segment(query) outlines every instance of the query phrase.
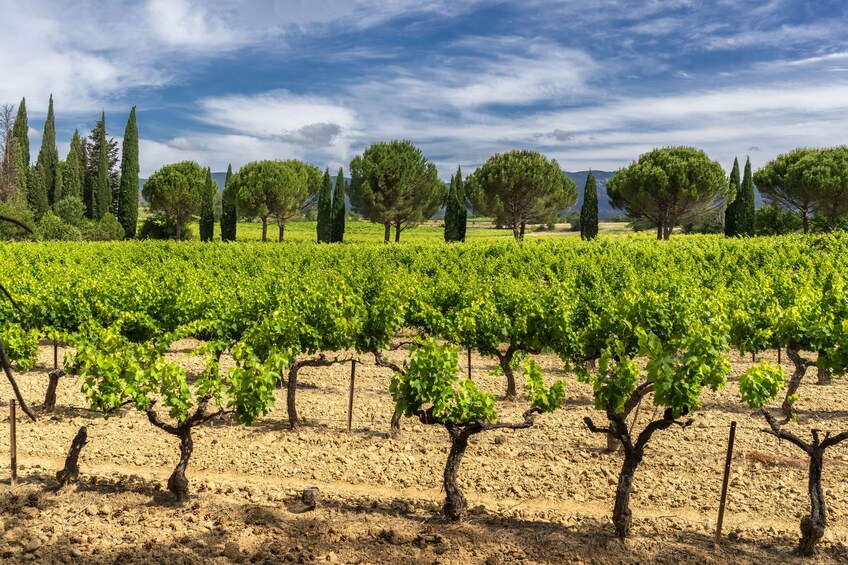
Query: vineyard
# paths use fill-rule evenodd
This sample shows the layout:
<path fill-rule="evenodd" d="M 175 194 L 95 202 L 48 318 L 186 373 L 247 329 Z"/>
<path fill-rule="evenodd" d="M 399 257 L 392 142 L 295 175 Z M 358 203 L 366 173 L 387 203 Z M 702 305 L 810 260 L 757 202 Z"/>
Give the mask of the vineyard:
<path fill-rule="evenodd" d="M 830 563 L 848 558 L 848 453 L 848 389 L 840 378 L 848 367 L 847 237 L 801 236 L 747 240 L 690 236 L 660 244 L 646 239 L 537 241 L 514 244 L 371 246 L 152 243 L 21 243 L 0 245 L 1 281 L 15 299 L 0 302 L 1 334 L 25 402 L 38 421 L 18 421 L 20 485 L 0 488 L 0 558 L 108 562 L 203 560 L 384 562 L 410 558 L 447 562 L 787 561 L 794 551 Z M 730 420 L 739 425 L 722 546 L 712 546 Z M 57 489 L 56 475 L 81 425 L 89 432 L 79 457 L 79 485 Z M 0 449 L 4 470 L 10 455 L 6 443 Z"/>

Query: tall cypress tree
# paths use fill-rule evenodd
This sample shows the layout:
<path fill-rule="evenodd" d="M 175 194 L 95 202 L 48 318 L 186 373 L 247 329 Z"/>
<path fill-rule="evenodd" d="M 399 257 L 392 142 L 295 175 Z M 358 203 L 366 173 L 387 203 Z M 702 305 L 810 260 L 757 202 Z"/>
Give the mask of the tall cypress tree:
<path fill-rule="evenodd" d="M 134 105 L 131 110 L 125 130 L 122 147 L 120 186 L 118 194 L 118 203 L 117 217 L 124 229 L 126 238 L 135 238 L 138 216 L 139 192 L 139 167 L 138 134 L 136 119 L 136 109 Z"/>
<path fill-rule="evenodd" d="M 73 197 L 82 199 L 82 177 L 81 160 L 82 142 L 76 129 L 71 141 L 69 151 L 62 169 L 62 173 L 63 189 L 62 198 Z"/>
<path fill-rule="evenodd" d="M 46 184 L 44 181 L 44 173 L 42 163 L 28 168 L 27 193 L 27 199 L 31 210 L 36 220 L 40 220 L 49 208 L 49 204 L 46 189 Z"/>
<path fill-rule="evenodd" d="M 342 243 L 344 239 L 346 210 L 345 207 L 345 196 L 347 184 L 343 174 L 343 170 L 340 166 L 336 179 L 331 210 L 332 223 L 331 238 L 331 242 L 338 243 Z"/>
<path fill-rule="evenodd" d="M 584 198 L 580 214 L 580 223 L 581 239 L 590 240 L 596 238 L 598 234 L 598 206 L 597 185 L 596 180 L 591 170 L 589 171 L 584 188 Z"/>
<path fill-rule="evenodd" d="M 94 184 L 95 208 L 94 219 L 102 219 L 104 215 L 108 212 L 112 199 L 111 189 L 109 175 L 109 167 L 108 148 L 106 136 L 105 113 L 103 111 L 101 119 L 101 126 L 98 131 L 97 136 L 99 151 L 97 157 L 97 170 Z"/>
<path fill-rule="evenodd" d="M 30 146 L 28 136 L 28 123 L 25 96 L 19 106 L 13 126 L 12 134 L 16 138 L 21 155 L 21 159 L 26 168 L 30 167 Z"/>
<path fill-rule="evenodd" d="M 464 183 L 460 165 L 455 176 L 456 188 L 456 200 L 458 205 L 456 219 L 456 231 L 458 235 L 458 241 L 464 242 L 466 238 L 467 224 L 467 215 L 468 205 Z"/>
<path fill-rule="evenodd" d="M 456 187 L 455 176 L 452 175 L 450 180 L 449 187 L 446 198 L 446 205 L 444 217 L 444 241 L 447 243 L 458 241 L 459 237 L 457 232 L 456 217 L 457 208 L 456 203 Z"/>
<path fill-rule="evenodd" d="M 214 233 L 214 193 L 216 189 L 216 185 L 211 175 L 211 168 L 207 168 L 206 175 L 206 182 L 201 201 L 199 229 L 201 241 L 206 242 L 212 241 Z"/>
<path fill-rule="evenodd" d="M 741 189 L 741 203 L 738 212 L 738 231 L 740 235 L 749 236 L 754 236 L 755 199 L 754 188 L 750 161 L 747 157 Z"/>
<path fill-rule="evenodd" d="M 318 195 L 317 212 L 317 241 L 320 243 L 327 243 L 331 242 L 332 230 L 332 216 L 331 201 L 332 179 L 329 172 L 329 168 L 326 168 L 323 178 L 322 185 Z"/>
<path fill-rule="evenodd" d="M 55 200 L 55 188 L 56 166 L 58 159 L 58 151 L 56 146 L 55 129 L 55 122 L 52 93 L 50 96 L 47 116 L 44 127 L 41 148 L 37 160 L 37 165 L 41 167 L 41 180 L 44 184 L 43 190 L 47 195 L 48 203 L 51 207 Z"/>
<path fill-rule="evenodd" d="M 222 214 L 220 219 L 221 233 L 221 237 L 222 241 L 235 241 L 236 237 L 237 214 L 236 205 L 236 198 L 231 187 L 232 167 L 230 163 L 227 171 L 224 188 L 222 196 Z"/>
<path fill-rule="evenodd" d="M 740 222 L 740 210 L 743 205 L 743 197 L 741 189 L 738 158 L 735 158 L 729 181 L 731 190 L 735 196 L 734 200 L 727 207 L 725 214 L 725 228 L 724 232 L 727 237 L 734 237 L 740 234 L 741 225 Z"/>
<path fill-rule="evenodd" d="M 457 173 L 451 179 L 446 200 L 445 223 L 445 230 L 444 237 L 446 242 L 461 242 L 465 240 L 467 217 L 467 204 L 461 170 L 458 166 Z"/>

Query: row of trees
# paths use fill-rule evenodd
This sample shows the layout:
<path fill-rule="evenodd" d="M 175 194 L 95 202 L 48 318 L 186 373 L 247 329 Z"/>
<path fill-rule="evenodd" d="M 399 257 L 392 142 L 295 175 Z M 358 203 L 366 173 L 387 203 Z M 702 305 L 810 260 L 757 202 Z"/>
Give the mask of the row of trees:
<path fill-rule="evenodd" d="M 109 214 L 116 216 L 126 237 L 135 237 L 138 212 L 138 186 L 139 180 L 138 135 L 135 106 L 130 113 L 124 134 L 119 170 L 118 143 L 107 135 L 105 113 L 97 121 L 88 138 L 81 137 L 78 130 L 74 131 L 66 159 L 60 161 L 56 142 L 55 119 L 53 98 L 51 94 L 40 148 L 35 164 L 31 165 L 28 116 L 25 97 L 15 111 L 13 104 L 4 105 L 0 119 L 0 154 L 0 204 L 8 214 L 29 223 L 46 221 L 46 226 L 55 226 L 57 216 L 70 226 L 80 226 L 83 221 L 114 223 L 113 218 L 105 218 Z"/>

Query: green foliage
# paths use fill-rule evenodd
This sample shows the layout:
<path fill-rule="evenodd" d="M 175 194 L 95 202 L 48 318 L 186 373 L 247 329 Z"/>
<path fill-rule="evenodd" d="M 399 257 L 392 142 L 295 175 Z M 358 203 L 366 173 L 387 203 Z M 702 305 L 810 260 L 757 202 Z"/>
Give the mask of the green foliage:
<path fill-rule="evenodd" d="M 754 226 L 755 235 L 761 236 L 784 235 L 796 232 L 802 229 L 803 225 L 801 217 L 795 212 L 784 210 L 771 204 L 767 204 L 756 211 L 754 217 Z"/>
<path fill-rule="evenodd" d="M 206 168 L 206 183 L 201 195 L 200 216 L 199 227 L 201 242 L 211 242 L 214 236 L 214 194 L 217 190 L 217 186 L 211 175 L 211 168 Z"/>
<path fill-rule="evenodd" d="M 598 234 L 598 206 L 597 183 L 590 169 L 584 188 L 584 199 L 580 214 L 579 228 L 582 239 L 587 240 L 595 239 Z"/>
<path fill-rule="evenodd" d="M 324 174 L 321 189 L 318 196 L 317 213 L 317 241 L 320 243 L 330 243 L 332 239 L 332 213 L 331 204 L 332 180 L 328 167 Z"/>
<path fill-rule="evenodd" d="M 526 387 L 531 403 L 531 407 L 538 409 L 544 413 L 551 412 L 562 406 L 565 394 L 565 380 L 559 380 L 550 387 L 547 387 L 544 382 L 544 378 L 540 366 L 531 358 L 527 358 L 524 363 L 524 374 L 526 378 Z"/>
<path fill-rule="evenodd" d="M 451 345 L 441 346 L 433 338 L 421 340 L 413 352 L 409 367 L 406 374 L 395 373 L 390 385 L 390 391 L 395 401 L 397 410 L 407 416 L 412 416 L 419 410 L 432 407 L 432 415 L 441 422 L 459 425 L 465 425 L 482 421 L 493 423 L 497 420 L 497 413 L 494 408 L 495 400 L 493 395 L 479 391 L 473 381 L 466 379 L 459 381 L 457 348 Z"/>
<path fill-rule="evenodd" d="M 402 229 L 415 225 L 432 217 L 444 201 L 445 185 L 440 179 L 435 165 L 423 156 L 422 152 L 408 140 L 388 142 L 377 142 L 366 148 L 362 155 L 354 158 L 350 164 L 351 182 L 349 193 L 352 208 L 372 222 L 386 225 L 385 242 L 389 241 L 389 227 L 395 226 L 397 240 Z"/>
<path fill-rule="evenodd" d="M 120 170 L 120 182 L 117 201 L 117 217 L 122 226 L 127 238 L 134 238 L 136 234 L 138 219 L 139 191 L 139 165 L 138 132 L 136 117 L 136 107 L 133 105 L 125 129 L 122 146 L 122 152 Z"/>
<path fill-rule="evenodd" d="M 578 367 L 578 378 L 584 382 L 589 382 L 593 385 L 594 407 L 598 410 L 605 410 L 609 407 L 616 413 L 622 413 L 626 402 L 639 382 L 639 367 L 633 359 L 623 354 L 623 345 L 620 341 L 613 344 L 612 348 L 603 350 L 599 359 L 597 375 L 591 375 L 581 367 Z"/>
<path fill-rule="evenodd" d="M 69 225 L 79 227 L 85 222 L 85 205 L 79 197 L 75 195 L 70 195 L 57 202 L 54 206 L 54 211 L 56 215 Z"/>
<path fill-rule="evenodd" d="M 206 172 L 194 161 L 184 161 L 179 163 L 165 165 L 149 177 L 143 188 L 143 196 L 149 203 L 152 211 L 158 212 L 175 226 L 175 239 L 181 239 L 183 227 L 190 217 L 198 213 L 202 199 L 202 195 L 206 187 Z"/>
<path fill-rule="evenodd" d="M 29 371 L 35 364 L 38 352 L 38 344 L 40 333 L 36 330 L 26 330 L 18 324 L 4 324 L 0 329 L 0 337 L 8 355 L 10 362 L 14 363 L 18 370 L 24 372 Z"/>
<path fill-rule="evenodd" d="M 71 224 L 65 222 L 51 211 L 48 211 L 39 221 L 36 228 L 36 232 L 39 238 L 45 240 L 74 241 L 78 241 L 82 239 L 82 235 L 80 229 Z"/>
<path fill-rule="evenodd" d="M 522 240 L 525 224 L 531 222 L 547 223 L 556 218 L 559 212 L 573 205 L 577 198 L 577 187 L 561 169 L 555 160 L 549 160 L 537 152 L 529 150 L 515 150 L 492 156 L 467 179 L 467 187 L 473 208 L 478 213 L 494 216 L 496 223 L 511 228 L 516 241 Z"/>
<path fill-rule="evenodd" d="M 90 241 L 114 241 L 124 239 L 125 234 L 122 226 L 115 215 L 107 212 L 100 220 L 85 222 L 81 227 L 82 235 L 83 239 Z"/>
<path fill-rule="evenodd" d="M 740 394 L 743 401 L 752 408 L 761 408 L 774 399 L 784 387 L 785 381 L 785 376 L 782 368 L 767 361 L 763 361 L 748 367 L 739 379 Z"/>
<path fill-rule="evenodd" d="M 332 226 L 331 233 L 331 242 L 336 243 L 341 243 L 344 241 L 346 209 L 345 208 L 345 196 L 347 189 L 347 183 L 344 177 L 343 169 L 340 167 L 336 178 L 331 211 Z"/>
<path fill-rule="evenodd" d="M 233 175 L 232 170 L 232 165 L 228 165 L 228 167 L 222 197 L 222 210 L 220 222 L 222 241 L 235 241 L 236 237 L 237 219 L 236 196 L 231 181 Z"/>
<path fill-rule="evenodd" d="M 49 210 L 49 204 L 44 172 L 43 166 L 40 163 L 28 169 L 27 184 L 27 197 L 30 209 L 37 221 Z"/>
<path fill-rule="evenodd" d="M 703 151 L 689 147 L 672 147 L 653 150 L 640 156 L 638 161 L 618 171 L 606 184 L 612 207 L 625 210 L 630 216 L 644 218 L 657 226 L 657 239 L 668 239 L 674 227 L 692 218 L 702 216 L 706 210 L 719 208 L 725 201 L 732 201 L 735 196 L 728 183 L 720 164 L 710 160 Z"/>

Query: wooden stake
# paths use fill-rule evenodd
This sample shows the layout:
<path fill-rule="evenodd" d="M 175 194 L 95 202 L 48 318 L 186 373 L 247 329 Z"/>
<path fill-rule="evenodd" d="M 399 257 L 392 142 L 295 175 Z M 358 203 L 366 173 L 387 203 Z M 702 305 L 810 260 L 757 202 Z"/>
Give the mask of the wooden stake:
<path fill-rule="evenodd" d="M 736 422 L 732 421 L 730 426 L 730 430 L 727 453 L 721 496 L 719 511 L 716 529 L 715 541 L 716 545 L 720 543 L 723 520 L 725 508 L 732 457 L 734 442 L 735 438 Z"/>
<path fill-rule="evenodd" d="M 779 346 L 777 349 L 777 356 L 779 366 L 781 363 L 782 365 L 781 354 L 781 349 Z"/>
<path fill-rule="evenodd" d="M 11 475 L 11 486 L 16 486 L 17 482 L 17 466 L 16 443 L 16 400 L 12 398 L 9 402 L 10 434 Z"/>
<path fill-rule="evenodd" d="M 468 375 L 468 379 L 471 380 L 471 370 L 472 372 L 471 357 L 472 351 L 470 347 L 467 350 L 467 362 L 468 366 L 467 369 Z"/>
<path fill-rule="evenodd" d="M 351 364 L 350 385 L 349 397 L 348 420 L 347 430 L 349 434 L 352 429 L 352 415 L 354 395 L 355 385 L 355 379 L 356 361 L 357 360 L 353 359 Z"/>
<path fill-rule="evenodd" d="M 57 342 L 54 338 L 53 342 L 54 356 L 54 366 L 53 368 L 54 370 L 58 368 L 58 349 Z"/>

